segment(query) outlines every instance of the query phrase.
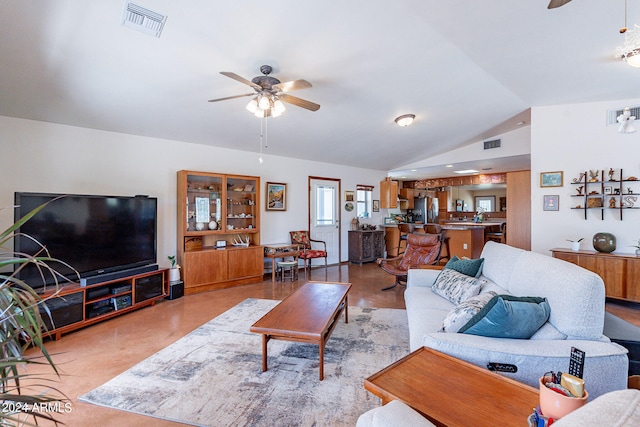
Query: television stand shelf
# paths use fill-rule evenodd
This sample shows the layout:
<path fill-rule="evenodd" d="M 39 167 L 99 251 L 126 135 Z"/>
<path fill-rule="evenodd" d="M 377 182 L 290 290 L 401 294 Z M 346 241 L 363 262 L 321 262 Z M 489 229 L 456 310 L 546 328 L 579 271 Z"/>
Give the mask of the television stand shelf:
<path fill-rule="evenodd" d="M 154 305 L 157 300 L 167 296 L 168 282 L 168 269 L 160 269 L 152 271 L 116 279 L 82 287 L 76 283 L 60 287 L 57 295 L 53 290 L 40 295 L 50 312 L 51 318 L 44 307 L 40 307 L 40 312 L 47 327 L 46 335 L 57 341 L 64 334 L 150 305 Z"/>

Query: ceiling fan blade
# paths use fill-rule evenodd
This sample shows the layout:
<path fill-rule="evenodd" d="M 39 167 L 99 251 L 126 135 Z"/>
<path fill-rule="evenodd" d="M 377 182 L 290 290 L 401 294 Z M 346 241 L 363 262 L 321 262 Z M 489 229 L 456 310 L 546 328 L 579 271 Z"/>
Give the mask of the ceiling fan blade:
<path fill-rule="evenodd" d="M 249 86 L 253 87 L 253 88 L 258 90 L 262 90 L 262 87 L 256 84 L 251 81 L 244 78 L 232 72 L 221 72 L 219 73 L 223 75 L 233 79 Z"/>
<path fill-rule="evenodd" d="M 572 0 L 550 0 L 550 2 L 548 6 L 548 9 L 551 9 L 560 7 L 566 4 Z"/>
<path fill-rule="evenodd" d="M 320 107 L 320 105 L 300 98 L 285 94 L 280 94 L 282 95 L 278 95 L 278 98 L 287 103 L 301 107 L 307 109 L 311 111 L 317 111 Z"/>
<path fill-rule="evenodd" d="M 255 91 L 254 93 L 251 93 L 240 95 L 226 97 L 215 99 L 208 100 L 208 102 L 214 102 L 232 99 L 244 97 L 248 96 L 252 96 L 256 95 Z"/>
<path fill-rule="evenodd" d="M 272 86 L 272 88 L 280 92 L 288 92 L 308 88 L 312 87 L 312 84 L 305 80 L 301 79 L 295 81 L 283 82 Z"/>

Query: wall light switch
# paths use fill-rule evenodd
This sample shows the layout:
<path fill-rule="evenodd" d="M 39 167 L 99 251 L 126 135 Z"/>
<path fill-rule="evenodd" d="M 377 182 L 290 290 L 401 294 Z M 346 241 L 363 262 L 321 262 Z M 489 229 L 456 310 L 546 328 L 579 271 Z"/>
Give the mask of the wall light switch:
<path fill-rule="evenodd" d="M 468 249 L 468 247 L 467 243 L 464 243 L 463 245 L 463 249 L 466 250 Z"/>

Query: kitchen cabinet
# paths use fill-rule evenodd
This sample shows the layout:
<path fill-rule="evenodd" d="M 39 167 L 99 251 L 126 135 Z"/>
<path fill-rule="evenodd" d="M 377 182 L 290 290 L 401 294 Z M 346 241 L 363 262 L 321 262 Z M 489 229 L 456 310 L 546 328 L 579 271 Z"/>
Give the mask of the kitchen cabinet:
<path fill-rule="evenodd" d="M 394 181 L 389 178 L 385 180 L 380 182 L 380 207 L 385 209 L 396 208 L 398 207 L 398 190 L 399 186 L 397 181 Z"/>

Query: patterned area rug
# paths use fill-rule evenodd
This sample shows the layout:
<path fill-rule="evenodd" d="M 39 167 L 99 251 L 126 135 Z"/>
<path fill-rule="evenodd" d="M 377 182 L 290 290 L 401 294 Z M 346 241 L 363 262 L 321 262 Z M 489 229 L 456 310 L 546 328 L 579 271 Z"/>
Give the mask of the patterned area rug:
<path fill-rule="evenodd" d="M 273 340 L 268 343 L 268 372 L 261 372 L 261 335 L 249 332 L 250 326 L 279 302 L 274 300 L 248 299 L 96 389 L 80 397 L 81 401 L 197 426 L 354 426 L 359 415 L 379 405 L 380 400 L 364 389 L 364 379 L 409 353 L 408 330 L 405 310 L 349 307 L 349 324 L 344 324 L 344 314 L 325 347 L 324 382 L 318 379 L 318 345 Z"/>

